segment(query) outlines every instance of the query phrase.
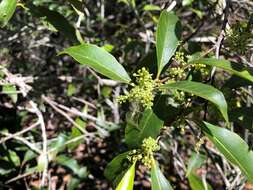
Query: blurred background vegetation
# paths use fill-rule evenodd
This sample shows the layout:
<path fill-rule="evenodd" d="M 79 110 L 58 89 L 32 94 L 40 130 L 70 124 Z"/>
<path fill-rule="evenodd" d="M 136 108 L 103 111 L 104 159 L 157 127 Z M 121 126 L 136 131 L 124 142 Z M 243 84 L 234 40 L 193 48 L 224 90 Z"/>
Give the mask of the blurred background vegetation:
<path fill-rule="evenodd" d="M 50 179 L 47 185 L 51 189 L 92 189 L 107 190 L 112 188 L 103 173 L 107 164 L 114 156 L 127 149 L 123 141 L 125 122 L 124 114 L 128 111 L 127 105 L 119 105 L 116 99 L 119 95 L 127 91 L 127 87 L 105 78 L 86 67 L 82 67 L 67 56 L 56 56 L 66 47 L 84 42 L 89 42 L 105 48 L 108 52 L 112 53 L 128 72 L 132 73 L 144 66 L 155 72 L 155 35 L 156 27 L 161 10 L 172 7 L 181 20 L 183 33 L 180 51 L 188 55 L 199 52 L 213 56 L 215 55 L 214 48 L 222 30 L 226 31 L 220 55 L 223 57 L 251 67 L 253 62 L 251 34 L 244 35 L 245 25 L 250 27 L 252 20 L 251 15 L 253 8 L 253 2 L 249 0 L 228 1 L 222 0 L 185 0 L 181 1 L 163 0 L 51 0 L 22 0 L 19 4 L 13 17 L 5 28 L 0 29 L 0 66 L 1 70 L 0 119 L 0 189 L 40 189 L 42 171 L 45 166 L 41 152 L 43 145 L 43 133 L 40 128 L 41 122 L 40 115 L 45 126 L 50 160 L 46 175 Z M 161 151 L 156 156 L 160 163 L 165 175 L 176 189 L 189 190 L 190 186 L 185 174 L 187 162 L 199 140 L 199 131 L 192 131 L 183 118 L 175 116 L 182 112 L 178 108 L 187 103 L 180 100 L 180 94 L 175 101 L 168 98 L 168 105 L 157 105 L 157 110 L 163 113 L 168 127 L 162 131 L 160 139 Z M 252 148 L 253 141 L 252 134 L 253 121 L 252 114 L 252 89 L 248 82 L 218 70 L 214 84 L 222 90 L 229 104 L 234 130 L 239 133 Z M 233 180 L 238 174 L 235 169 L 222 158 L 213 147 L 209 147 L 209 158 L 197 172 L 205 175 L 210 185 L 217 190 L 226 189 L 229 183 L 233 189 L 253 189 L 251 185 L 240 181 L 233 187 Z M 135 189 L 150 189 L 150 181 L 148 173 L 144 166 L 138 167 Z M 203 115 L 203 100 L 198 100 L 194 109 L 188 109 L 184 112 L 191 117 Z M 212 106 L 208 106 L 209 112 L 207 118 L 218 122 L 220 117 Z M 195 72 L 196 80 L 209 82 L 204 72 Z M 177 63 L 174 59 L 172 66 L 177 68 Z M 2 85 L 7 81 L 14 85 Z M 224 28 L 224 20 L 229 24 Z M 164 77 L 170 74 L 165 72 Z"/>

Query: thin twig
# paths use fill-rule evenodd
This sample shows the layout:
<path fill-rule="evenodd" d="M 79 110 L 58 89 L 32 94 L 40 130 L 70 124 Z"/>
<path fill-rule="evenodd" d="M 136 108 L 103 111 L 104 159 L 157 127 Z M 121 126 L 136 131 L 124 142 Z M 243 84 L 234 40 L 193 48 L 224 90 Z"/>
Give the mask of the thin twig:
<path fill-rule="evenodd" d="M 55 102 L 51 100 L 47 97 L 43 95 L 42 98 L 42 99 L 56 111 L 66 118 L 66 119 L 76 127 L 84 134 L 89 135 L 89 133 L 82 127 L 78 124 L 66 113 L 60 109 L 54 104 L 56 104 Z"/>
<path fill-rule="evenodd" d="M 59 108 L 63 110 L 78 116 L 82 117 L 84 119 L 92 121 L 97 123 L 101 122 L 101 120 L 96 118 L 96 117 L 86 114 L 82 112 L 81 112 L 75 108 L 70 108 L 61 104 L 58 103 L 52 100 L 48 97 L 43 96 L 42 98 L 47 102 L 51 104 L 52 105 L 54 105 L 57 109 L 58 111 L 59 109 Z M 105 123 L 109 125 L 114 125 L 114 123 L 107 121 L 102 121 Z M 64 113 L 66 114 L 65 111 Z"/>
<path fill-rule="evenodd" d="M 12 134 L 7 133 L 5 132 L 1 132 L 2 135 L 4 135 L 9 138 L 10 137 L 15 139 L 16 140 L 20 141 L 30 148 L 35 152 L 39 154 L 43 153 L 40 151 L 42 150 L 40 150 L 33 144 L 28 141 L 24 138 L 23 137 L 15 136 L 13 138 Z"/>
<path fill-rule="evenodd" d="M 41 157 L 42 155 L 45 160 L 46 158 L 44 169 L 42 174 L 41 187 L 44 187 L 45 185 L 47 175 L 48 165 L 47 147 L 47 138 L 46 129 L 43 116 L 41 112 L 37 106 L 33 101 L 29 101 L 29 102 L 32 107 L 32 109 L 37 116 L 38 118 L 38 122 L 40 123 L 42 134 L 42 138 L 43 142 L 42 147 L 43 151 Z"/>
<path fill-rule="evenodd" d="M 8 134 L 10 135 L 6 137 L 1 140 L 0 139 L 0 144 L 4 143 L 4 142 L 13 138 L 17 136 L 19 136 L 31 130 L 40 124 L 39 123 L 37 120 L 37 122 L 30 126 L 26 128 L 21 131 L 17 132 L 13 134 Z"/>

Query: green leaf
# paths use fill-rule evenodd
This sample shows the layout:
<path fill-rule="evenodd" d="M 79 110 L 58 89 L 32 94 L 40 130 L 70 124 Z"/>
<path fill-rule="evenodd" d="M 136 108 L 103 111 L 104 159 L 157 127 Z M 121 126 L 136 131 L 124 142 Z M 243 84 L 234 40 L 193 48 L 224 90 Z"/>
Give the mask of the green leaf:
<path fill-rule="evenodd" d="M 20 166 L 20 159 L 16 152 L 6 148 L 0 147 L 0 176 L 3 175 L 5 175 L 12 172 L 13 170 L 14 172 L 16 168 Z"/>
<path fill-rule="evenodd" d="M 74 126 L 71 129 L 70 139 L 73 139 L 78 137 L 82 135 L 83 134 L 79 129 Z M 74 149 L 84 141 L 84 139 L 81 139 L 75 142 L 73 142 L 67 145 L 68 149 L 72 150 Z M 78 118 L 75 119 L 75 122 L 81 127 L 85 129 L 86 126 L 86 122 L 82 120 L 82 119 L 78 117 Z"/>
<path fill-rule="evenodd" d="M 144 112 L 140 122 L 139 125 L 136 126 L 131 124 L 132 123 L 128 123 L 125 132 L 125 137 L 126 143 L 129 147 L 133 148 L 137 148 L 141 145 L 142 141 L 146 138 L 151 137 L 155 139 L 159 135 L 160 131 L 160 130 L 163 126 L 163 121 L 158 118 L 155 113 L 153 113 L 152 109 L 146 109 Z"/>
<path fill-rule="evenodd" d="M 173 189 L 170 184 L 169 182 L 163 174 L 157 164 L 155 160 L 153 158 L 152 162 L 151 173 L 151 180 L 152 190 L 173 190 Z"/>
<path fill-rule="evenodd" d="M 193 173 L 193 171 L 201 166 L 206 158 L 205 155 L 198 153 L 199 154 L 193 153 L 190 159 L 189 160 L 187 169 L 186 176 L 189 176 L 192 171 Z"/>
<path fill-rule="evenodd" d="M 75 42 L 77 41 L 76 36 L 76 31 L 75 29 L 68 21 L 64 16 L 57 12 L 52 10 L 50 10 L 46 7 L 42 6 L 34 6 L 33 4 L 29 3 L 28 5 L 29 9 L 34 16 L 37 17 L 41 18 L 45 18 L 47 22 L 48 22 L 58 31 L 64 35 L 73 42 Z"/>
<path fill-rule="evenodd" d="M 55 159 L 58 153 L 63 151 L 64 150 L 66 145 L 65 146 L 65 142 L 69 139 L 68 138 L 65 134 L 61 133 L 60 133 L 55 140 L 50 142 L 49 145 L 50 150 L 54 149 L 52 150 L 54 151 L 50 151 L 49 157 L 53 160 Z"/>
<path fill-rule="evenodd" d="M 197 82 L 189 81 L 179 81 L 181 82 L 177 82 L 163 85 L 159 88 L 164 89 L 170 89 L 181 90 L 186 92 L 191 93 L 198 96 L 203 98 L 215 104 L 222 114 L 222 115 L 226 121 L 227 122 L 228 122 L 227 105 L 226 101 L 222 92 L 212 86 Z"/>
<path fill-rule="evenodd" d="M 174 121 L 180 113 L 180 111 L 182 108 L 178 105 L 173 105 L 173 98 L 168 96 L 169 95 L 156 95 L 155 99 L 154 100 L 153 112 L 162 120 L 166 123 L 170 123 Z"/>
<path fill-rule="evenodd" d="M 135 171 L 135 163 L 132 164 L 132 165 L 127 171 L 124 176 L 121 180 L 116 189 L 117 190 L 133 190 L 134 183 Z"/>
<path fill-rule="evenodd" d="M 188 63 L 191 64 L 201 64 L 208 65 L 216 67 L 223 69 L 231 74 L 233 74 L 245 79 L 249 80 L 249 81 L 253 82 L 253 69 L 249 67 L 245 67 L 241 64 L 236 63 L 232 62 L 222 59 L 207 58 L 203 58 L 201 59 L 193 60 Z"/>
<path fill-rule="evenodd" d="M 121 154 L 120 154 L 113 159 L 106 167 L 104 173 L 105 177 L 111 182 L 113 182 L 125 169 L 129 167 L 129 163 L 127 157 L 130 151 L 126 152 L 125 152 Z"/>
<path fill-rule="evenodd" d="M 67 185 L 67 190 L 73 190 L 77 189 L 79 185 L 79 184 L 83 181 L 79 179 L 79 178 L 71 176 L 71 178 Z"/>
<path fill-rule="evenodd" d="M 16 165 L 16 167 L 20 166 L 20 159 L 18 155 L 17 155 L 15 151 L 9 150 L 8 149 L 8 153 L 7 157 L 1 159 L 6 159 L 7 162 L 7 160 L 13 163 L 15 167 Z"/>
<path fill-rule="evenodd" d="M 163 11 L 160 16 L 156 35 L 156 50 L 157 54 L 158 72 L 157 76 L 158 78 L 160 74 L 165 65 L 166 65 L 174 54 L 178 46 L 180 38 L 181 32 L 180 24 L 179 19 L 175 14 L 171 12 Z"/>
<path fill-rule="evenodd" d="M 82 44 L 84 45 L 73 46 L 64 50 L 58 54 L 67 54 L 71 56 L 77 61 L 82 64 L 88 65 L 98 72 L 114 80 L 120 81 L 122 82 L 129 83 L 131 79 L 125 70 L 122 66 L 112 55 L 102 48 L 99 47 L 95 45 L 89 44 Z"/>
<path fill-rule="evenodd" d="M 151 4 L 147 5 L 145 5 L 143 9 L 143 10 L 148 11 L 158 11 L 162 9 L 159 7 L 159 6 Z"/>
<path fill-rule="evenodd" d="M 212 188 L 207 182 L 206 184 L 207 188 L 205 188 L 205 186 L 201 178 L 201 177 L 198 176 L 193 173 L 190 173 L 189 177 L 188 175 L 188 181 L 189 179 L 190 186 L 192 190 L 212 190 Z"/>
<path fill-rule="evenodd" d="M 191 8 L 189 9 L 196 14 L 200 19 L 202 19 L 204 15 L 204 14 L 205 13 L 200 10 L 195 9 Z"/>
<path fill-rule="evenodd" d="M 88 173 L 87 169 L 86 167 L 82 167 L 78 164 L 76 160 L 72 158 L 70 158 L 64 155 L 59 155 L 58 157 L 57 155 L 56 161 L 55 159 L 56 163 L 57 163 L 68 168 L 72 170 L 74 174 L 78 176 L 78 177 L 82 179 L 87 177 Z"/>
<path fill-rule="evenodd" d="M 0 27 L 2 27 L 6 26 L 6 25 L 13 15 L 15 11 L 17 4 L 17 0 L 2 0 L 0 4 Z"/>
<path fill-rule="evenodd" d="M 192 4 L 194 0 L 183 0 L 182 2 L 182 6 L 188 6 Z"/>
<path fill-rule="evenodd" d="M 25 152 L 24 158 L 22 162 L 22 164 L 25 164 L 26 162 L 31 160 L 37 157 L 37 152 L 36 154 L 33 150 L 29 149 Z"/>
<path fill-rule="evenodd" d="M 2 89 L 2 93 L 7 94 L 11 99 L 14 103 L 16 103 L 18 99 L 17 91 L 16 90 L 16 86 L 14 85 L 4 85 Z"/>
<path fill-rule="evenodd" d="M 212 190 L 212 188 L 205 180 L 205 184 L 201 177 L 195 174 L 195 170 L 201 167 L 201 166 L 206 158 L 206 156 L 198 153 L 199 154 L 193 153 L 190 159 L 189 159 L 186 176 L 187 176 L 188 179 L 192 190 L 206 190 L 205 186 L 206 186 L 208 190 Z"/>
<path fill-rule="evenodd" d="M 73 85 L 72 83 L 68 85 L 67 92 L 67 96 L 71 97 L 71 96 L 75 94 L 77 90 L 75 86 L 76 85 Z"/>
<path fill-rule="evenodd" d="M 247 176 L 248 180 L 252 183 L 253 183 L 253 151 L 249 149 L 248 145 L 247 144 L 240 136 L 235 133 L 230 131 L 227 129 L 218 127 L 213 125 L 206 122 L 205 121 L 203 126 L 201 126 L 207 136 L 214 144 L 221 153 L 233 164 L 238 166 L 241 170 L 243 174 Z"/>

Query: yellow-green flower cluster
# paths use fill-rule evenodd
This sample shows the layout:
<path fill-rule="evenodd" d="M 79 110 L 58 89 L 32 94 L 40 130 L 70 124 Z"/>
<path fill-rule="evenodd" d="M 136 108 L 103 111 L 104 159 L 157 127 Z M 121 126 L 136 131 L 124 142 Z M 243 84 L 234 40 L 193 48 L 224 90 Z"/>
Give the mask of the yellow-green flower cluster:
<path fill-rule="evenodd" d="M 182 65 L 188 64 L 186 62 L 186 58 L 185 53 L 181 51 L 177 51 L 175 54 L 174 60 L 179 63 L 184 64 Z"/>
<path fill-rule="evenodd" d="M 128 159 L 132 162 L 140 161 L 142 164 L 149 168 L 151 168 L 152 161 L 153 157 L 153 152 L 160 150 L 160 146 L 158 145 L 156 140 L 150 137 L 147 138 L 142 141 L 142 145 L 140 149 L 136 150 L 135 149 L 130 152 L 128 156 Z"/>
<path fill-rule="evenodd" d="M 185 56 L 185 53 L 181 51 L 177 51 L 175 54 L 174 59 L 179 65 L 178 65 L 175 67 L 170 68 L 169 73 L 173 79 L 180 80 L 185 79 L 186 75 L 186 71 L 185 70 L 187 63 L 187 56 Z"/>
<path fill-rule="evenodd" d="M 252 38 L 253 36 L 249 28 L 248 29 L 248 24 L 245 22 L 237 22 L 236 24 L 232 25 L 232 26 L 228 32 L 228 36 L 226 42 L 230 49 L 231 50 L 235 52 L 243 53 L 247 50 L 247 46 L 249 42 Z"/>
<path fill-rule="evenodd" d="M 135 101 L 138 102 L 146 108 L 151 108 L 153 105 L 154 96 L 153 92 L 156 85 L 157 85 L 156 81 L 152 79 L 152 74 L 151 74 L 144 68 L 142 68 L 132 75 L 136 78 L 136 84 L 130 84 L 134 87 L 130 90 L 130 92 L 125 95 L 119 96 L 118 101 L 121 103 L 123 103 L 127 101 L 127 100 L 131 101 Z"/>
<path fill-rule="evenodd" d="M 183 68 L 181 67 L 174 67 L 170 69 L 170 72 L 173 78 L 178 78 L 182 79 L 186 77 L 186 74 Z"/>
<path fill-rule="evenodd" d="M 151 154 L 156 151 L 160 150 L 160 146 L 158 145 L 156 140 L 151 137 L 147 137 L 149 138 L 145 138 L 142 143 L 142 147 L 141 145 L 142 150 L 148 154 Z"/>
<path fill-rule="evenodd" d="M 208 75 L 209 73 L 207 66 L 203 64 L 194 64 L 190 66 L 193 67 L 194 67 L 196 71 L 200 71 L 202 75 Z"/>

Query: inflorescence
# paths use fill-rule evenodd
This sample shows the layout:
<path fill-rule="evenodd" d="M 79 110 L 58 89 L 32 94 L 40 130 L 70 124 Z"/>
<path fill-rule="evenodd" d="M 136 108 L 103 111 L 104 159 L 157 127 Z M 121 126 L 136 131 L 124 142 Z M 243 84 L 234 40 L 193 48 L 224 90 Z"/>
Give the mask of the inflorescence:
<path fill-rule="evenodd" d="M 129 93 L 125 94 L 126 95 L 119 96 L 118 101 L 121 103 L 123 103 L 127 101 L 133 101 L 138 102 L 146 108 L 151 108 L 153 105 L 154 96 L 153 91 L 157 84 L 155 80 L 152 79 L 152 74 L 150 74 L 143 66 L 143 68 L 138 70 L 136 74 L 135 72 L 133 75 L 136 79 L 136 84 L 133 83 L 131 84 L 133 88 L 131 89 Z"/>
<path fill-rule="evenodd" d="M 133 150 L 129 153 L 128 158 L 131 162 L 134 162 L 139 161 L 145 166 L 149 168 L 151 168 L 152 161 L 153 157 L 153 152 L 160 150 L 160 146 L 158 145 L 156 140 L 150 137 L 146 138 L 145 138 L 142 143 L 141 148 L 136 150 L 136 149 Z"/>

